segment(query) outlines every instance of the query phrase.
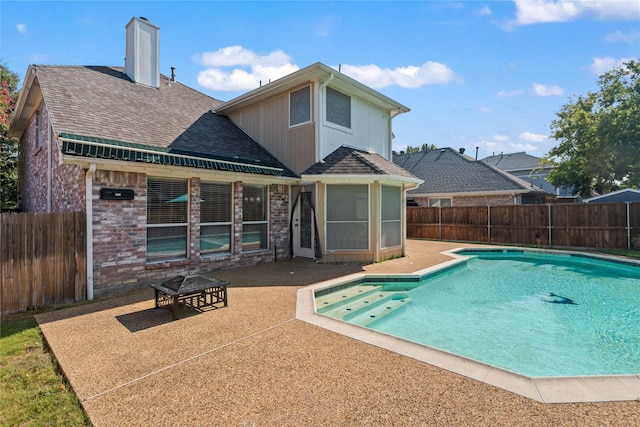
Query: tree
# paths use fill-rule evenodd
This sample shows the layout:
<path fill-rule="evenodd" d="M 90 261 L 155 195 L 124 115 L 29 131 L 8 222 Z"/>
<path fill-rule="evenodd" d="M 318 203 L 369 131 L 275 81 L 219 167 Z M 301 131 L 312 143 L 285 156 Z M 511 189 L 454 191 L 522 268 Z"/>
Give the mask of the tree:
<path fill-rule="evenodd" d="M 622 66 L 605 73 L 598 78 L 599 91 L 590 92 L 562 106 L 551 126 L 552 137 L 560 142 L 542 159 L 543 163 L 555 165 L 547 180 L 556 186 L 563 186 L 574 189 L 574 193 L 586 198 L 591 196 L 593 192 L 601 194 L 622 188 L 640 188 L 640 61 L 628 61 Z"/>
<path fill-rule="evenodd" d="M 419 147 L 407 146 L 405 152 L 408 154 L 414 153 L 422 151 L 436 150 L 438 148 L 433 144 L 425 144 L 427 143 L 423 144 Z"/>
<path fill-rule="evenodd" d="M 18 175 L 17 171 L 18 161 L 18 146 L 17 141 L 13 140 L 8 137 L 8 131 L 11 118 L 14 110 L 17 97 L 17 87 L 19 82 L 19 78 L 17 74 L 9 70 L 4 64 L 0 64 L 0 209 L 9 209 L 17 207 L 18 191 Z"/>

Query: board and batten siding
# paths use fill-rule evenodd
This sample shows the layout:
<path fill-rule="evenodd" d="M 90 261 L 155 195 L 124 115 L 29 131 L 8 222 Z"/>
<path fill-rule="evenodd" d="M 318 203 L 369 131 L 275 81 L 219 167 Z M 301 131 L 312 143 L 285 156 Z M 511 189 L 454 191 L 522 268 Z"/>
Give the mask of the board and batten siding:
<path fill-rule="evenodd" d="M 297 174 L 299 174 L 315 163 L 315 126 L 313 122 L 303 124 L 289 128 L 289 91 L 229 114 L 229 118 L 246 133 L 264 147 L 283 163 Z M 306 85 L 291 89 L 295 90 Z M 312 100 L 312 110 L 314 104 Z"/>
<path fill-rule="evenodd" d="M 386 159 L 391 159 L 390 145 L 390 127 L 389 112 L 381 109 L 351 94 L 351 129 L 347 130 L 324 120 L 321 129 L 321 158 L 326 157 L 341 146 L 346 145 L 377 153 Z"/>

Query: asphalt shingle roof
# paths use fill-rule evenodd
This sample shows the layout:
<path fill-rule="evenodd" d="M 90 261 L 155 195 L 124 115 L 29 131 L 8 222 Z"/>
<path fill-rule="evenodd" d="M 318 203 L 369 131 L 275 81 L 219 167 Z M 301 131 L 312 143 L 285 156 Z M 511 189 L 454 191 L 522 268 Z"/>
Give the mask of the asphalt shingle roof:
<path fill-rule="evenodd" d="M 516 191 L 529 190 L 533 192 L 544 192 L 538 188 L 522 180 L 500 171 L 481 161 L 477 161 L 450 148 L 439 149 L 408 154 L 393 155 L 393 162 L 425 181 L 416 189 L 409 192 L 413 194 L 443 194 L 496 191 Z"/>
<path fill-rule="evenodd" d="M 524 152 L 519 152 L 515 153 L 512 153 L 489 156 L 480 160 L 492 166 L 504 171 L 511 171 L 532 169 L 536 169 L 539 165 L 540 158 L 527 154 Z"/>
<path fill-rule="evenodd" d="M 341 146 L 325 158 L 323 163 L 316 163 L 301 174 L 306 175 L 334 174 L 345 175 L 386 175 L 402 177 L 414 180 L 419 178 L 406 170 L 387 160 L 378 154 L 372 153 L 353 147 Z"/>
<path fill-rule="evenodd" d="M 282 168 L 284 176 L 296 176 L 270 153 L 231 122 L 227 117 L 215 114 L 210 110 L 222 102 L 161 75 L 159 89 L 133 83 L 124 72 L 124 67 L 92 66 L 60 66 L 38 65 L 34 66 L 54 130 L 58 134 L 79 135 L 111 141 L 118 141 L 176 152 L 187 152 L 200 157 Z"/>

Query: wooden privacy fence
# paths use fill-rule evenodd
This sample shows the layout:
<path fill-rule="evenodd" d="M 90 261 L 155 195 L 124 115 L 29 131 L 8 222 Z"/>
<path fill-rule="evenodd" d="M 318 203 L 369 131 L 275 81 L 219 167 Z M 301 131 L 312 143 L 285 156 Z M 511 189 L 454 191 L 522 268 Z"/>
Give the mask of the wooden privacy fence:
<path fill-rule="evenodd" d="M 0 234 L 0 313 L 4 314 L 14 312 L 72 302 L 86 299 L 86 220 L 84 212 L 70 213 L 7 213 L 1 215 Z"/>
<path fill-rule="evenodd" d="M 619 202 L 612 203 L 485 206 L 441 207 L 407 207 L 407 237 L 414 238 L 543 246 L 629 249 L 632 237 L 640 235 L 640 202 Z"/>

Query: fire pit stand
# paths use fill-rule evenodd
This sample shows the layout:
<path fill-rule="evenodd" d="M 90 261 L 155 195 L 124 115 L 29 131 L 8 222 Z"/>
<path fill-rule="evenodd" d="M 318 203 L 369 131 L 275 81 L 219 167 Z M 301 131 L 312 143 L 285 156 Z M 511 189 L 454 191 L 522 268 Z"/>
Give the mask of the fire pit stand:
<path fill-rule="evenodd" d="M 173 320 L 177 319 L 182 308 L 193 308 L 198 311 L 203 311 L 208 308 L 212 309 L 226 307 L 227 305 L 227 288 L 228 282 L 221 280 L 198 275 L 191 276 L 177 276 L 158 284 L 152 284 L 151 287 L 155 289 L 155 308 L 168 308 L 172 313 Z"/>

